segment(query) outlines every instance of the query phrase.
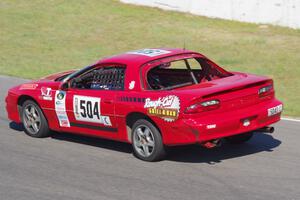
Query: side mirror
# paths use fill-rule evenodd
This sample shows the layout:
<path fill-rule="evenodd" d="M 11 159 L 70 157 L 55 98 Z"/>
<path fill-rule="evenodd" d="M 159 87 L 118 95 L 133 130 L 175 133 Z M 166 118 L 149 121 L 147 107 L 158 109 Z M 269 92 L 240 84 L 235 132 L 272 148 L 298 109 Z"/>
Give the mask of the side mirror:
<path fill-rule="evenodd" d="M 60 90 L 67 91 L 69 88 L 69 82 L 68 81 L 66 82 L 62 82 L 59 87 Z"/>

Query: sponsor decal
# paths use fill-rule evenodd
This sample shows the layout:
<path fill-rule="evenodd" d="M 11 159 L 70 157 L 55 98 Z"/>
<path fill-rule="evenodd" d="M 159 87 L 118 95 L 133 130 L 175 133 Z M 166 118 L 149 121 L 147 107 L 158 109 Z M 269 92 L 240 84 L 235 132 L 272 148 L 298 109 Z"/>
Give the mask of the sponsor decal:
<path fill-rule="evenodd" d="M 48 87 L 41 87 L 41 95 L 42 99 L 51 101 L 52 99 L 52 89 Z"/>
<path fill-rule="evenodd" d="M 210 124 L 205 127 L 208 129 L 212 129 L 216 128 L 216 124 Z"/>
<path fill-rule="evenodd" d="M 58 100 L 62 100 L 64 98 L 65 94 L 66 93 L 62 91 L 57 94 L 57 98 Z"/>
<path fill-rule="evenodd" d="M 143 49 L 139 50 L 127 52 L 127 54 L 133 54 L 146 56 L 151 57 L 153 57 L 161 55 L 170 53 L 170 51 L 159 49 Z"/>
<path fill-rule="evenodd" d="M 62 120 L 67 120 L 67 117 L 64 115 L 58 115 L 58 118 Z"/>
<path fill-rule="evenodd" d="M 146 98 L 145 101 L 144 108 L 148 108 L 147 109 L 149 115 L 157 116 L 162 118 L 166 121 L 170 122 L 175 121 L 178 117 L 180 109 L 180 101 L 178 97 L 174 95 L 168 95 L 170 96 L 160 97 L 155 100 L 151 100 L 150 98 Z"/>
<path fill-rule="evenodd" d="M 109 116 L 105 116 L 101 115 L 101 98 L 92 97 L 86 96 L 74 95 L 73 102 L 73 110 L 76 120 L 81 121 L 89 122 L 98 123 L 102 124 L 106 126 L 112 126 Z"/>
<path fill-rule="evenodd" d="M 38 86 L 38 84 L 34 84 L 28 83 L 30 84 L 23 84 L 20 86 L 20 90 L 33 90 L 37 88 Z"/>
<path fill-rule="evenodd" d="M 57 117 L 59 121 L 60 126 L 63 127 L 70 127 L 70 123 L 66 112 L 66 93 L 65 91 L 61 91 L 57 90 L 55 94 L 55 109 Z"/>
<path fill-rule="evenodd" d="M 64 119 L 62 119 L 61 121 L 60 119 L 61 126 L 64 127 L 70 127 L 69 121 Z"/>
<path fill-rule="evenodd" d="M 130 90 L 134 89 L 135 85 L 135 81 L 131 81 L 129 84 L 129 88 Z"/>
<path fill-rule="evenodd" d="M 54 103 L 57 105 L 62 105 L 63 103 L 64 102 L 58 101 Z"/>
<path fill-rule="evenodd" d="M 249 126 L 251 122 L 250 121 L 249 119 L 245 119 L 243 122 L 243 126 L 247 127 L 248 126 Z"/>

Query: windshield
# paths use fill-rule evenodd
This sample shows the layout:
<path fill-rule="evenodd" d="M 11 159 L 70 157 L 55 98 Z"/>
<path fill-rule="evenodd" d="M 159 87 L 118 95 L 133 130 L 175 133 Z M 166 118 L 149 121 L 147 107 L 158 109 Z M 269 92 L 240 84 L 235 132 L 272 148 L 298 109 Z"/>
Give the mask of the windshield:
<path fill-rule="evenodd" d="M 94 67 L 92 66 L 88 66 L 86 67 L 85 67 L 79 70 L 72 72 L 74 73 L 69 74 L 61 79 L 63 80 L 61 81 L 65 82 L 80 75 L 81 74 L 92 69 Z"/>
<path fill-rule="evenodd" d="M 216 67 L 208 60 L 204 58 L 188 58 L 190 59 L 185 59 L 169 62 L 163 63 L 159 65 L 154 67 L 148 72 L 147 77 L 148 89 L 155 90 L 168 90 L 172 89 L 205 82 L 229 76 L 230 74 L 225 71 L 221 71 Z"/>

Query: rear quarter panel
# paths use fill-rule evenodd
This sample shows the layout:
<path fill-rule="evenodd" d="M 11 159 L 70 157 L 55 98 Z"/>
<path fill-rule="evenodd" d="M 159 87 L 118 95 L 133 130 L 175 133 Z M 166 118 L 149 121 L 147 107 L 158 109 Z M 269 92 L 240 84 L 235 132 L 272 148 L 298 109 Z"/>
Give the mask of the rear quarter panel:
<path fill-rule="evenodd" d="M 178 120 L 182 118 L 182 114 L 191 96 L 188 95 L 184 96 L 180 96 L 170 91 L 145 91 L 139 92 L 133 91 L 124 92 L 118 93 L 116 100 L 116 115 L 119 119 L 120 124 L 119 125 L 121 130 L 126 133 L 126 116 L 131 113 L 135 112 L 138 113 L 142 113 L 148 116 L 155 124 L 161 132 L 164 144 L 168 145 L 177 144 L 181 144 L 193 143 L 195 140 L 195 135 L 191 132 L 186 131 L 185 128 L 189 128 L 178 124 Z M 130 138 L 124 138 L 128 136 L 126 136 L 125 134 L 123 138 L 130 142 Z"/>

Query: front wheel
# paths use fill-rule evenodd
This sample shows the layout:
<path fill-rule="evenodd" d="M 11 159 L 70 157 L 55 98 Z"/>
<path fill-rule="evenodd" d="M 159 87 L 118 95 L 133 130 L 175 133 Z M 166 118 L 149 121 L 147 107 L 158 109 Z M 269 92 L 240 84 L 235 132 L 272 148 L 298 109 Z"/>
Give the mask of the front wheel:
<path fill-rule="evenodd" d="M 142 160 L 151 162 L 160 160 L 164 158 L 166 154 L 165 148 L 163 144 L 161 135 L 158 129 L 150 122 L 146 120 L 142 119 L 140 119 L 134 123 L 132 130 L 132 143 L 134 154 L 137 157 Z"/>
<path fill-rule="evenodd" d="M 35 102 L 31 100 L 28 100 L 23 103 L 22 107 L 21 118 L 25 129 L 25 133 L 30 136 L 33 137 L 40 138 L 49 136 L 51 132 L 50 132 L 47 121 L 43 113 L 40 108 Z"/>
<path fill-rule="evenodd" d="M 241 144 L 246 142 L 252 138 L 253 134 L 253 132 L 248 132 L 246 133 L 240 134 L 228 137 L 226 139 L 229 143 L 234 144 Z"/>

